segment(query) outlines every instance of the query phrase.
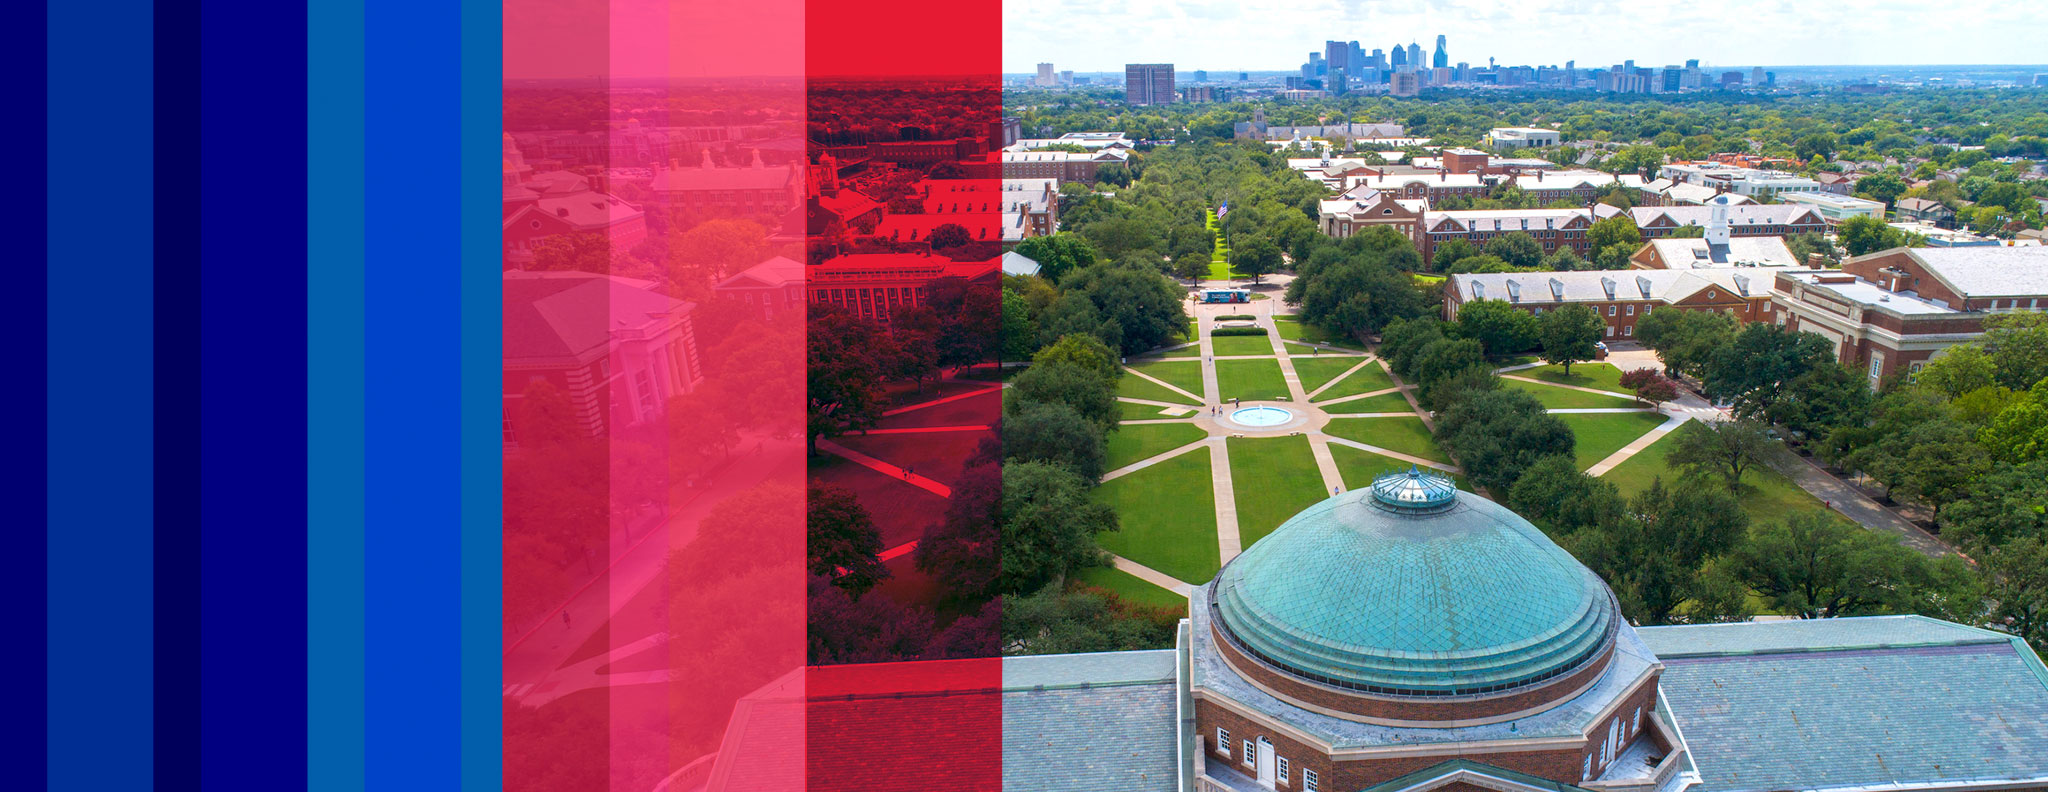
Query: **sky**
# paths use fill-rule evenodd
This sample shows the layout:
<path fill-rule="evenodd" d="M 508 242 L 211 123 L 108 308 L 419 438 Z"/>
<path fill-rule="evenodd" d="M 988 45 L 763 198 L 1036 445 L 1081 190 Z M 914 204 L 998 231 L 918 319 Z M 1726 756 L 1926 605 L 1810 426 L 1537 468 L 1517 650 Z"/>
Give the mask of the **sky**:
<path fill-rule="evenodd" d="M 1076 72 L 1121 72 L 1126 62 L 1171 62 L 1182 70 L 1282 70 L 1296 68 L 1327 40 L 1358 40 L 1365 52 L 1417 41 L 1429 55 L 1439 34 L 1447 35 L 1451 61 L 1484 65 L 1490 55 L 1509 65 L 1559 65 L 1574 59 L 1580 68 L 1596 68 L 1634 59 L 1639 66 L 1679 63 L 1691 58 L 1719 66 L 1965 64 L 2037 64 L 2048 62 L 2048 13 L 2031 6 L 2040 0 L 1837 0 L 1828 3 L 1785 0 L 1277 0 L 1036 0 L 1004 3 L 1003 71 L 1030 74 L 1042 60 Z"/>

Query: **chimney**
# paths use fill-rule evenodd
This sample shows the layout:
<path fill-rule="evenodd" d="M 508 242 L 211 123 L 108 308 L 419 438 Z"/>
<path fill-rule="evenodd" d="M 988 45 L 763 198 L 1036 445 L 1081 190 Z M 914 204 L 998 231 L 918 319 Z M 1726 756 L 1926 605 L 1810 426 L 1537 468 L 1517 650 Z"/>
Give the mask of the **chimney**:
<path fill-rule="evenodd" d="M 1827 261 L 1821 253 L 1808 253 L 1806 259 L 1806 265 L 1811 269 L 1825 269 Z"/>
<path fill-rule="evenodd" d="M 701 150 L 700 167 L 706 169 L 711 169 L 716 167 L 712 159 L 710 151 L 706 148 Z"/>

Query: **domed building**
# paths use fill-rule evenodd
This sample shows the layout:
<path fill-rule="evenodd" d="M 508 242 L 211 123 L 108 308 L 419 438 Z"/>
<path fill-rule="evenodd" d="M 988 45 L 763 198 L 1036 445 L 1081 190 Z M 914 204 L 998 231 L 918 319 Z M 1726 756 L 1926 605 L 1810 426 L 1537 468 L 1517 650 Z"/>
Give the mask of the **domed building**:
<path fill-rule="evenodd" d="M 996 773 L 1007 792 L 1511 792 L 2048 792 L 2048 667 L 2016 636 L 1912 615 L 1635 628 L 1625 621 L 1607 584 L 1518 515 L 1429 471 L 1410 469 L 1310 507 L 1226 563 L 1214 579 L 1195 588 L 1174 649 L 1001 658 L 1001 689 L 979 687 L 976 660 L 812 668 L 743 702 L 734 726 L 769 722 L 772 707 L 810 730 L 807 760 L 812 789 L 989 789 Z M 959 771 L 957 740 L 933 740 L 933 723 L 993 725 L 999 697 L 1001 767 Z M 748 768 L 777 767 L 790 746 L 742 737 L 717 756 L 710 777 L 744 779 Z M 713 782 L 713 792 L 760 788 L 741 781 Z"/>
<path fill-rule="evenodd" d="M 1359 790 L 1458 758 L 1477 759 L 1494 768 L 1575 785 L 1624 769 L 1644 781 L 1680 774 L 1686 766 L 1684 741 L 1654 717 L 1660 663 L 1624 619 L 1608 586 L 1530 523 L 1498 504 L 1457 490 L 1442 476 L 1413 469 L 1381 477 L 1369 488 L 1334 497 L 1300 513 L 1235 559 L 1191 597 L 1192 692 L 1205 776 L 1216 786 L 1237 787 L 1225 773 L 1262 788 Z"/>

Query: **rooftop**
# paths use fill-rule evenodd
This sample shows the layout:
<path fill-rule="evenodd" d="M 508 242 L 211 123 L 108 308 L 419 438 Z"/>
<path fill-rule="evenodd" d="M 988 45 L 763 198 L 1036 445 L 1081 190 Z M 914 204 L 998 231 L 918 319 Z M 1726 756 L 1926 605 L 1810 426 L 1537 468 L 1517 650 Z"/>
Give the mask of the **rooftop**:
<path fill-rule="evenodd" d="M 1687 739 L 1703 782 L 1697 792 L 1760 792 L 1785 789 L 1910 788 L 1921 785 L 2026 781 L 2021 786 L 2048 783 L 2048 669 L 2015 637 L 1916 616 L 1891 616 L 1760 623 L 1641 628 L 1639 636 L 1667 665 L 1661 681 L 1667 704 Z"/>
<path fill-rule="evenodd" d="M 1892 292 L 1866 280 L 1859 279 L 1849 280 L 1837 272 L 1798 271 L 1781 273 L 1804 283 L 1809 291 L 1818 291 L 1867 308 L 1879 308 L 1907 315 L 1923 315 L 1957 313 L 1955 309 L 1919 297 L 1913 292 Z"/>
<path fill-rule="evenodd" d="M 1982 247 L 1912 248 L 1907 253 L 1954 290 L 1969 298 L 2048 295 L 2048 248 L 2037 246 L 1986 246 Z"/>
<path fill-rule="evenodd" d="M 1648 241 L 1668 268 L 1790 267 L 1800 266 L 1799 260 L 1788 248 L 1781 237 L 1750 236 L 1729 238 L 1725 244 L 1710 244 L 1705 238 L 1661 238 Z"/>

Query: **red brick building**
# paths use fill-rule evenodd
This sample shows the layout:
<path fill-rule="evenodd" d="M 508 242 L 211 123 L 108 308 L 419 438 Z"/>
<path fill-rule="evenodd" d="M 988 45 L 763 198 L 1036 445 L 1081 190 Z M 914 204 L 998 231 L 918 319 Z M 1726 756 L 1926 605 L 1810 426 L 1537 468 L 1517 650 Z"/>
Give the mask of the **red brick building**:
<path fill-rule="evenodd" d="M 1981 339 L 1984 318 L 1991 313 L 2048 310 L 2048 247 L 1897 248 L 1848 259 L 1840 272 L 1780 272 L 1776 289 L 1785 327 L 1826 336 L 1835 345 L 1839 361 L 1862 369 L 1873 388 L 1893 373 L 1912 374 L 1952 345 Z"/>
<path fill-rule="evenodd" d="M 1725 312 L 1741 322 L 1774 320 L 1775 314 L 1771 296 L 1772 272 L 1743 268 L 1718 269 L 1530 272 L 1450 275 L 1444 290 L 1444 317 L 1454 321 L 1462 305 L 1479 300 L 1498 300 L 1535 315 L 1570 305 L 1584 305 L 1593 309 L 1607 324 L 1606 339 L 1632 340 L 1636 321 L 1660 308 Z"/>
<path fill-rule="evenodd" d="M 902 253 L 898 254 L 862 254 L 837 257 L 808 268 L 807 291 L 810 301 L 839 305 L 855 315 L 886 323 L 896 306 L 926 304 L 929 284 L 941 278 L 958 278 L 970 284 L 995 285 L 1000 283 L 1000 260 L 957 262 L 938 255 Z"/>

